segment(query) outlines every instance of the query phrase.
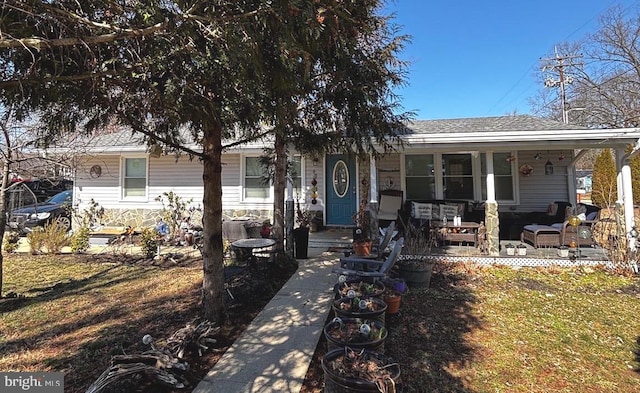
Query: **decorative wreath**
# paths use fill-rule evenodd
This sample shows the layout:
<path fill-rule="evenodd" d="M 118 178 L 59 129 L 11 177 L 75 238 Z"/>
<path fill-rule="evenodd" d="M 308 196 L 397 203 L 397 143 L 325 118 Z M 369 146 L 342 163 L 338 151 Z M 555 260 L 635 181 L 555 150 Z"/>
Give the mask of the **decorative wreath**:
<path fill-rule="evenodd" d="M 519 171 L 521 175 L 526 176 L 530 176 L 533 172 L 533 168 L 531 165 L 527 164 L 524 164 L 520 166 Z"/>

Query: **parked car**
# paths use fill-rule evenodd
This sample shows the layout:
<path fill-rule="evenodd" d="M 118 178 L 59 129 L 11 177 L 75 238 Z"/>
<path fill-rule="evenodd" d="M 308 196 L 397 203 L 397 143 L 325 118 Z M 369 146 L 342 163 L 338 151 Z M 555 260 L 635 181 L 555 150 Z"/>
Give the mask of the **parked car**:
<path fill-rule="evenodd" d="M 54 195 L 43 202 L 27 206 L 11 211 L 8 218 L 8 225 L 10 229 L 19 231 L 23 233 L 29 233 L 36 227 L 43 227 L 48 224 L 55 223 L 67 231 L 71 229 L 71 211 L 73 198 L 73 194 L 72 190 L 67 190 Z"/>

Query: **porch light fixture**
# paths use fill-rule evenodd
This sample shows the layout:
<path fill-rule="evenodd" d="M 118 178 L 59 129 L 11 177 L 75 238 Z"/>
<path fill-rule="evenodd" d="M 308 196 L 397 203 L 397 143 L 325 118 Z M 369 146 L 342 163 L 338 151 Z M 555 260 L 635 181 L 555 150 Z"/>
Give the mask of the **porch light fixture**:
<path fill-rule="evenodd" d="M 551 175 L 554 173 L 554 169 L 553 164 L 550 160 L 547 160 L 546 164 L 545 162 L 545 175 Z"/>

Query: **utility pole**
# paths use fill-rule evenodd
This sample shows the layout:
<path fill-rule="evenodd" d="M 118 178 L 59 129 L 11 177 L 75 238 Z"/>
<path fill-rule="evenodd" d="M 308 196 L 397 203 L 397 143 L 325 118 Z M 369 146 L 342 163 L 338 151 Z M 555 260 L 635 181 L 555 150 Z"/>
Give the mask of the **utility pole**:
<path fill-rule="evenodd" d="M 565 74 L 565 67 L 575 66 L 576 64 L 571 61 L 582 56 L 576 55 L 561 56 L 558 52 L 557 47 L 554 48 L 555 54 L 555 58 L 540 59 L 547 62 L 556 62 L 548 66 L 544 66 L 542 70 L 543 72 L 549 69 L 557 73 L 558 79 L 551 77 L 546 77 L 544 83 L 546 87 L 560 87 L 560 94 L 562 118 L 563 124 L 568 124 L 568 111 L 566 99 L 566 85 L 572 83 L 573 79 Z"/>

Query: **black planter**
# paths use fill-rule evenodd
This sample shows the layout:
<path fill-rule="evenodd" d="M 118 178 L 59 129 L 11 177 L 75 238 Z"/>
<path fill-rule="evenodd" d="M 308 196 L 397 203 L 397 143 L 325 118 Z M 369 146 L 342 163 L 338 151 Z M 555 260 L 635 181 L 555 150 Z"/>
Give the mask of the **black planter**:
<path fill-rule="evenodd" d="M 327 324 L 323 329 L 325 338 L 327 339 L 327 345 L 328 351 L 341 348 L 348 347 L 358 351 L 364 349 L 384 353 L 384 343 L 387 338 L 388 333 L 383 322 L 372 320 L 373 321 L 359 319 L 347 318 L 342 318 L 340 322 L 334 320 Z M 372 337 L 369 335 L 364 335 L 358 332 L 358 328 L 362 323 L 366 323 L 373 329 L 379 333 L 379 337 Z M 339 329 L 343 334 L 331 334 Z M 345 333 L 349 333 L 348 337 L 343 337 Z"/>
<path fill-rule="evenodd" d="M 380 322 L 385 323 L 385 315 L 387 307 L 386 303 L 381 298 L 373 297 L 362 299 L 375 304 L 375 309 L 373 310 L 367 308 L 361 309 L 353 304 L 354 302 L 349 297 L 343 297 L 333 301 L 332 309 L 337 317 L 344 318 L 356 318 L 380 321 Z"/>
<path fill-rule="evenodd" d="M 377 393 L 380 392 L 374 380 L 366 380 L 359 378 L 345 376 L 333 369 L 331 365 L 333 361 L 339 359 L 345 355 L 345 349 L 336 349 L 326 353 L 322 360 L 322 366 L 324 373 L 324 393 L 344 393 L 367 392 Z M 385 370 L 390 373 L 390 379 L 393 380 L 394 384 L 398 382 L 400 377 L 400 366 L 390 358 L 380 353 L 366 350 L 362 353 L 367 357 L 378 359 L 380 364 L 386 365 Z"/>
<path fill-rule="evenodd" d="M 308 257 L 309 227 L 303 227 L 301 228 L 293 228 L 293 234 L 295 250 L 295 259 L 307 259 Z"/>

